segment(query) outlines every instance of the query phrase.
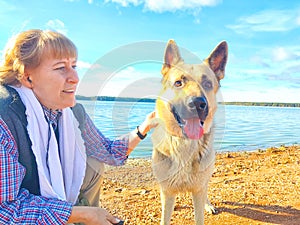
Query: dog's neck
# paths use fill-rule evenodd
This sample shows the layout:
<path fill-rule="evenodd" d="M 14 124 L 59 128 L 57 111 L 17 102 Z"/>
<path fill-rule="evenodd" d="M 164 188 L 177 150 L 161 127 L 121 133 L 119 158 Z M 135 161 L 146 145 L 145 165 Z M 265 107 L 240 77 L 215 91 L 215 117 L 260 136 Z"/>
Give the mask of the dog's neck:
<path fill-rule="evenodd" d="M 168 131 L 165 126 L 161 123 L 159 123 L 159 124 L 154 130 L 152 134 L 152 142 L 155 148 L 163 149 L 167 151 L 166 154 L 168 156 L 170 155 L 169 151 L 176 151 L 180 152 L 180 149 L 183 148 L 189 147 L 197 149 L 197 151 L 201 152 L 201 156 L 204 156 L 209 149 L 212 149 L 213 139 L 213 133 L 212 129 L 209 133 L 204 134 L 200 139 L 196 140 L 187 138 L 188 137 L 174 135 Z M 171 145 L 173 149 L 169 149 Z M 181 143 L 185 143 L 184 145 Z"/>

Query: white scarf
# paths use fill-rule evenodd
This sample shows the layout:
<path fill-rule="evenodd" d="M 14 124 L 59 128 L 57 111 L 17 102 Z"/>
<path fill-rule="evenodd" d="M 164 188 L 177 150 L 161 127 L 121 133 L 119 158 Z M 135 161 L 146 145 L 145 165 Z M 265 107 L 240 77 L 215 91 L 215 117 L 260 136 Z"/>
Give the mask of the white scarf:
<path fill-rule="evenodd" d="M 54 131 L 50 124 L 51 136 L 49 143 L 48 163 L 46 159 L 48 140 L 48 133 L 49 125 L 45 119 L 43 109 L 36 97 L 31 89 L 22 86 L 19 88 L 14 87 L 19 94 L 26 108 L 25 114 L 26 114 L 28 123 L 27 128 L 30 139 L 32 143 L 32 149 L 36 159 L 41 195 L 50 198 L 56 198 L 70 202 L 75 204 L 85 175 L 86 161 L 86 156 L 84 144 L 79 128 L 79 124 L 70 108 L 63 109 L 58 125 L 59 136 L 60 156 Z"/>

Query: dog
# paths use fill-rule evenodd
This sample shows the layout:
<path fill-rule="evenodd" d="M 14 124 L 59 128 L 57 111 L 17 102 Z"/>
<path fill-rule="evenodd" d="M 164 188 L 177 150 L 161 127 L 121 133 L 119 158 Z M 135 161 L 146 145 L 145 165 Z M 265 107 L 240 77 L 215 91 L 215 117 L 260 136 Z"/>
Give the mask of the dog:
<path fill-rule="evenodd" d="M 213 148 L 214 132 L 213 122 L 215 113 L 217 109 L 217 104 L 216 95 L 220 86 L 220 80 L 224 78 L 226 65 L 228 56 L 228 46 L 226 40 L 219 43 L 207 58 L 202 62 L 198 64 L 186 64 L 180 54 L 179 49 L 174 40 L 169 40 L 166 47 L 164 57 L 164 62 L 161 70 L 162 76 L 162 87 L 161 92 L 156 100 L 155 108 L 158 125 L 153 131 L 152 136 L 153 149 L 152 160 L 152 167 L 153 173 L 159 184 L 161 192 L 161 202 L 162 208 L 161 225 L 169 225 L 174 207 L 176 194 L 183 192 L 191 192 L 195 215 L 195 223 L 198 225 L 204 224 L 204 211 L 215 213 L 215 209 L 210 203 L 207 197 L 208 183 L 214 171 L 215 157 L 215 152 Z"/>

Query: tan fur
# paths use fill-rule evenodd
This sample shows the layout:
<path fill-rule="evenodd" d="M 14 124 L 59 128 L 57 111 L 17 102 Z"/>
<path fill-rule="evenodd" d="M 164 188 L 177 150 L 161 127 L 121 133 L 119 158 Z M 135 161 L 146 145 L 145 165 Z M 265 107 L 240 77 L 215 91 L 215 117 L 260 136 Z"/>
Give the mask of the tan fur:
<path fill-rule="evenodd" d="M 207 186 L 214 169 L 215 153 L 213 146 L 213 118 L 217 108 L 216 94 L 219 88 L 220 79 L 224 78 L 225 67 L 227 60 L 227 42 L 222 42 L 216 47 L 205 61 L 198 65 L 194 64 L 185 64 L 181 57 L 175 41 L 170 40 L 167 45 L 165 52 L 165 58 L 162 70 L 162 90 L 156 102 L 156 113 L 158 118 L 159 124 L 152 133 L 153 151 L 153 172 L 161 188 L 162 216 L 161 221 L 161 225 L 166 225 L 170 224 L 172 211 L 173 212 L 176 194 L 180 192 L 191 192 L 195 211 L 195 220 L 197 225 L 204 225 L 204 209 L 214 213 L 215 211 L 212 205 L 208 202 L 207 195 Z M 183 134 L 182 130 L 172 112 L 173 105 L 186 107 L 189 97 L 205 96 L 208 106 L 208 113 L 204 122 L 204 135 L 198 140 L 188 138 Z M 182 86 L 176 87 L 178 81 L 184 81 Z"/>

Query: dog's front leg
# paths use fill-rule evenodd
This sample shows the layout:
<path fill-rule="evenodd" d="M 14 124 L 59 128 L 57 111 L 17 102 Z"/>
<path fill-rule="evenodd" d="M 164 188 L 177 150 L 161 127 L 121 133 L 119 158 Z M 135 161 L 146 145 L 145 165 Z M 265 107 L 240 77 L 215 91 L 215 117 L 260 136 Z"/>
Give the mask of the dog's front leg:
<path fill-rule="evenodd" d="M 161 200 L 162 208 L 161 225 L 169 225 L 171 221 L 171 219 L 172 213 L 174 209 L 175 199 L 176 196 L 173 194 L 168 193 L 162 190 L 161 191 Z"/>
<path fill-rule="evenodd" d="M 204 225 L 204 212 L 205 206 L 207 199 L 207 191 L 203 190 L 198 192 L 193 192 L 192 195 L 194 208 L 195 218 L 196 225 Z"/>

